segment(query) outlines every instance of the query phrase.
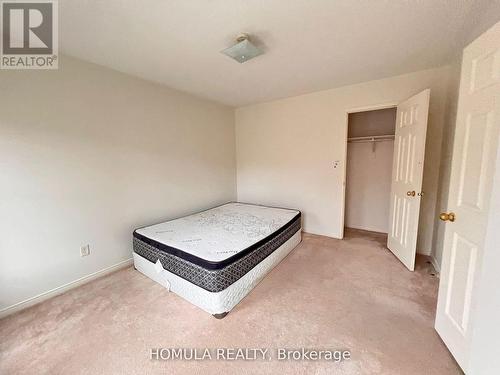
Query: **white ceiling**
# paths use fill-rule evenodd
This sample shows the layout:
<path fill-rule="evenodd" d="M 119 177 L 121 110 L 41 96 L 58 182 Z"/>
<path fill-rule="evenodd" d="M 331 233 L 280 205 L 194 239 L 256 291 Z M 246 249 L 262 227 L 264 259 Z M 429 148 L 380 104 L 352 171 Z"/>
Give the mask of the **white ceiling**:
<path fill-rule="evenodd" d="M 233 106 L 240 106 L 414 71 L 446 64 L 470 38 L 471 33 L 482 31 L 481 22 L 489 22 L 500 17 L 491 10 L 497 11 L 496 0 L 146 0 L 60 0 L 60 52 L 174 88 Z M 233 40 L 241 32 L 248 32 L 267 53 L 243 64 L 239 64 L 218 52 L 232 44 Z"/>

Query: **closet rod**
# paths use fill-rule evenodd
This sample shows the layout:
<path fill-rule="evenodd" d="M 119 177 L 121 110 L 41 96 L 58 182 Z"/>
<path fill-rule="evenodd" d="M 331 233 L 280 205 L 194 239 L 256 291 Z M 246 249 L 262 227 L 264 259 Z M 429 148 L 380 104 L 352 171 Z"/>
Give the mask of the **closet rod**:
<path fill-rule="evenodd" d="M 393 135 L 379 135 L 377 136 L 370 136 L 356 137 L 352 137 L 348 138 L 348 142 L 372 142 L 390 140 L 394 140 L 395 136 Z"/>

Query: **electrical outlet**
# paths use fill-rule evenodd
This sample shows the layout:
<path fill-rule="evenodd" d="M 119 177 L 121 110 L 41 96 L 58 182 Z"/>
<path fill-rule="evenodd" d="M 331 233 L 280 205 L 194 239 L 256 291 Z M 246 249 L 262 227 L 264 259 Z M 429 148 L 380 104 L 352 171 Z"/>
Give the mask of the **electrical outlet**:
<path fill-rule="evenodd" d="M 90 254 L 90 247 L 89 245 L 85 245 L 80 248 L 80 256 L 82 257 L 89 256 Z"/>

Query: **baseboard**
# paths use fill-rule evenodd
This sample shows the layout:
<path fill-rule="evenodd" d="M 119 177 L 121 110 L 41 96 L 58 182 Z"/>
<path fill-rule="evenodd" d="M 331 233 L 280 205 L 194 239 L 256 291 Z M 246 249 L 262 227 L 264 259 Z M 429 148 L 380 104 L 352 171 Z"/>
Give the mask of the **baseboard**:
<path fill-rule="evenodd" d="M 35 296 L 0 310 L 0 319 L 14 313 L 29 307 L 61 294 L 69 290 L 89 282 L 110 273 L 129 266 L 133 264 L 133 259 L 131 258 L 108 267 L 78 279 Z"/>
<path fill-rule="evenodd" d="M 416 253 L 420 255 L 429 256 L 429 257 L 431 256 L 431 252 L 430 251 L 426 251 L 417 249 Z"/>
<path fill-rule="evenodd" d="M 302 233 L 306 235 L 311 235 L 324 237 L 336 239 L 342 240 L 343 238 L 337 235 L 324 234 L 316 233 L 318 232 L 305 231 L 302 227 Z"/>
<path fill-rule="evenodd" d="M 377 234 L 382 234 L 386 235 L 389 233 L 386 231 L 380 230 L 376 228 L 371 228 L 360 226 L 355 226 L 357 227 L 351 226 L 345 226 L 345 229 L 358 230 L 369 232 Z"/>
<path fill-rule="evenodd" d="M 436 272 L 438 277 L 439 277 L 440 271 L 440 267 L 438 263 L 436 258 L 435 257 L 431 255 L 430 258 L 431 263 L 433 266 Z"/>

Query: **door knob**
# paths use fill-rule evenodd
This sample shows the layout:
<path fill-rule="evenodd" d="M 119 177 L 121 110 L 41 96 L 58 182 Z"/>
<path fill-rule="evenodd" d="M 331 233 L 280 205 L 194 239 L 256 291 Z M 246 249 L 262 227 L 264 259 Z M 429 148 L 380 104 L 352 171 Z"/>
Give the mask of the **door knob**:
<path fill-rule="evenodd" d="M 448 221 L 453 222 L 455 221 L 455 214 L 452 212 L 448 213 L 441 213 L 439 216 L 440 220 L 444 221 Z"/>
<path fill-rule="evenodd" d="M 407 191 L 407 196 L 415 196 L 416 194 L 416 192 L 414 191 Z"/>

